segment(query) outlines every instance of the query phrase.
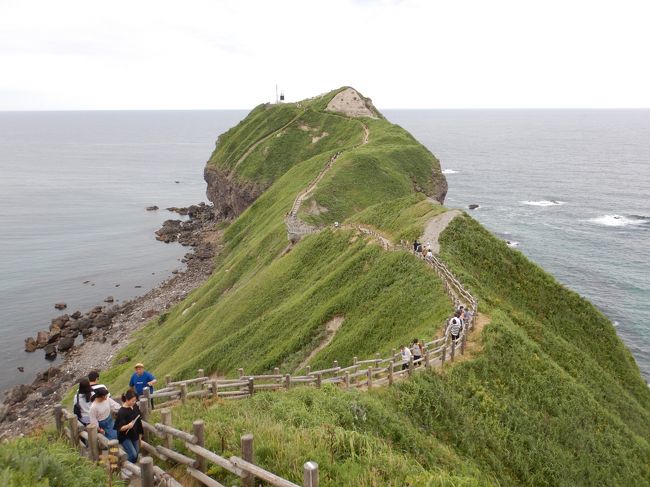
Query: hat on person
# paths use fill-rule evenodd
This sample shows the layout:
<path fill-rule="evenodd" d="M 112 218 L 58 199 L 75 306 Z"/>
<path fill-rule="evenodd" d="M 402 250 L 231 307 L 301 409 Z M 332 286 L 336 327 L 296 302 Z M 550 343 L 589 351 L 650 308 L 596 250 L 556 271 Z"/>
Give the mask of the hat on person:
<path fill-rule="evenodd" d="M 135 368 L 144 368 L 144 364 L 142 363 L 136 363 L 134 367 Z"/>

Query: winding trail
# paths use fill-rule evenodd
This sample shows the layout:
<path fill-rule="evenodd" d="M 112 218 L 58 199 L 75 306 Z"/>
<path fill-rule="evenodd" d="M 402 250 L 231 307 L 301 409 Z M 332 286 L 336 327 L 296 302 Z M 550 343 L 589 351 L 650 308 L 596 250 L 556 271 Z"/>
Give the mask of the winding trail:
<path fill-rule="evenodd" d="M 344 151 L 338 151 L 331 157 L 315 179 L 311 181 L 307 187 L 297 195 L 285 221 L 288 237 L 291 242 L 296 243 L 302 236 L 317 232 L 318 228 L 303 221 L 298 218 L 298 213 L 303 202 L 310 197 L 317 188 L 318 184 L 332 167 L 337 159 L 342 155 Z M 365 145 L 369 142 L 370 132 L 368 126 L 359 120 L 364 132 L 362 142 L 347 151 L 354 150 L 361 146 Z"/>

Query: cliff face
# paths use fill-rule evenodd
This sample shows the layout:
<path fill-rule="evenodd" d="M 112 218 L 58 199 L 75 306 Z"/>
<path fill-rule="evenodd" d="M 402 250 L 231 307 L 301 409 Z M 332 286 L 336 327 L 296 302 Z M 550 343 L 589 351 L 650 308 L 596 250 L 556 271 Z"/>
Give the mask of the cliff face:
<path fill-rule="evenodd" d="M 204 170 L 204 178 L 207 184 L 207 197 L 214 205 L 215 213 L 217 217 L 230 219 L 238 216 L 263 192 L 263 188 L 259 185 L 252 182 L 244 183 L 232 178 L 232 174 L 213 165 L 207 165 Z"/>

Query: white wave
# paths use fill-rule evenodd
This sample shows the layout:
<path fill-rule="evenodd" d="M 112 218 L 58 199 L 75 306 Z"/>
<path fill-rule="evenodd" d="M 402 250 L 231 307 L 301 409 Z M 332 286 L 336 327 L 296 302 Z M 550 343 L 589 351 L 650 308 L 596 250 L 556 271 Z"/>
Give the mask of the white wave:
<path fill-rule="evenodd" d="M 533 206 L 545 207 L 554 206 L 559 206 L 564 204 L 565 202 L 554 200 L 546 200 L 532 201 L 528 200 L 526 201 L 521 201 L 521 203 L 526 205 Z"/>
<path fill-rule="evenodd" d="M 643 225 L 647 221 L 640 218 L 631 218 L 620 215 L 614 214 L 612 215 L 605 215 L 590 219 L 589 221 L 593 223 L 605 226 L 614 227 L 623 227 L 635 225 Z"/>
<path fill-rule="evenodd" d="M 460 172 L 453 169 L 443 169 L 442 172 L 442 174 L 447 174 L 445 175 L 454 174 L 458 174 L 456 173 Z"/>
<path fill-rule="evenodd" d="M 506 240 L 506 244 L 510 247 L 514 248 L 519 246 L 519 242 L 514 241 Z"/>

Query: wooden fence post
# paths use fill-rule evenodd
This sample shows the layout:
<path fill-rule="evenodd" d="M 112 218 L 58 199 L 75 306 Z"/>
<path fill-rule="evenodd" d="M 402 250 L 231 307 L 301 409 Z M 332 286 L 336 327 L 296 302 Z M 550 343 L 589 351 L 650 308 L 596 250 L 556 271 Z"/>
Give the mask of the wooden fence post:
<path fill-rule="evenodd" d="M 78 419 L 76 415 L 72 414 L 68 417 L 68 423 L 70 431 L 70 440 L 73 447 L 77 450 L 79 449 L 79 438 Z"/>
<path fill-rule="evenodd" d="M 319 487 L 319 480 L 318 463 L 310 461 L 304 464 L 303 487 Z"/>
<path fill-rule="evenodd" d="M 140 459 L 139 464 L 141 472 L 141 487 L 154 487 L 154 481 L 153 460 L 150 456 L 145 456 Z"/>
<path fill-rule="evenodd" d="M 241 437 L 241 451 L 242 459 L 250 463 L 254 463 L 254 455 L 253 442 L 254 438 L 252 434 L 246 434 Z M 242 478 L 242 483 L 243 487 L 254 487 L 254 476 L 248 472 L 245 477 Z"/>
<path fill-rule="evenodd" d="M 168 385 L 172 382 L 172 378 L 171 375 L 167 374 L 166 376 L 165 374 L 165 384 Z"/>
<path fill-rule="evenodd" d="M 306 375 L 310 375 L 311 373 L 311 366 L 308 365 L 305 367 L 306 371 Z"/>
<path fill-rule="evenodd" d="M 413 373 L 414 369 L 414 360 L 412 354 L 409 358 L 408 369 L 408 374 L 410 377 Z"/>
<path fill-rule="evenodd" d="M 197 439 L 197 445 L 203 447 L 205 446 L 204 420 L 195 420 L 193 423 L 193 433 Z M 202 456 L 197 454 L 196 457 L 197 469 L 205 474 L 206 471 L 206 460 Z"/>
<path fill-rule="evenodd" d="M 63 434 L 63 423 L 62 414 L 63 406 L 60 404 L 58 404 L 54 406 L 54 415 L 57 433 L 59 437 Z"/>
<path fill-rule="evenodd" d="M 464 329 L 463 334 L 461 340 L 461 355 L 464 355 L 466 343 L 466 332 Z"/>
<path fill-rule="evenodd" d="M 248 381 L 248 392 L 251 397 L 254 395 L 254 380 L 253 378 L 249 378 Z"/>
<path fill-rule="evenodd" d="M 170 408 L 164 408 L 160 411 L 161 415 L 161 423 L 168 426 L 172 426 L 172 413 Z M 173 438 L 171 434 L 165 434 L 163 441 L 165 447 L 171 450 L 172 446 L 172 442 Z"/>
<path fill-rule="evenodd" d="M 122 461 L 119 448 L 119 442 L 116 438 L 115 440 L 108 440 L 108 456 L 110 467 L 111 472 L 120 473 Z"/>
<path fill-rule="evenodd" d="M 150 398 L 151 392 L 149 387 L 144 387 L 143 392 L 144 397 L 146 400 L 147 404 L 151 404 L 150 400 L 152 399 Z"/>
<path fill-rule="evenodd" d="M 90 455 L 91 460 L 97 462 L 99 458 L 98 432 L 97 425 L 90 423 L 86 428 L 88 436 L 88 447 Z"/>
<path fill-rule="evenodd" d="M 213 380 L 209 382 L 211 382 L 212 396 L 214 398 L 218 397 L 218 391 L 217 384 L 217 380 Z"/>
<path fill-rule="evenodd" d="M 456 344 L 456 339 L 455 341 L 452 337 L 451 351 L 450 358 L 451 362 L 453 362 L 454 361 Z"/>
<path fill-rule="evenodd" d="M 289 390 L 291 385 L 291 375 L 289 374 L 285 374 L 284 380 L 286 389 Z"/>
<path fill-rule="evenodd" d="M 373 376 L 373 370 L 372 365 L 368 367 L 367 372 L 367 385 L 368 389 L 372 388 Z"/>
<path fill-rule="evenodd" d="M 346 371 L 344 375 L 344 383 L 346 388 L 349 388 L 350 386 L 350 372 L 348 371 Z"/>
<path fill-rule="evenodd" d="M 430 366 L 430 360 L 429 353 L 430 352 L 426 351 L 424 353 L 424 364 L 425 368 L 429 368 Z"/>
<path fill-rule="evenodd" d="M 181 384 L 180 387 L 180 397 L 182 404 L 185 404 L 186 403 L 187 395 L 187 384 Z"/>
<path fill-rule="evenodd" d="M 273 374 L 275 375 L 279 375 L 280 374 L 280 370 L 279 367 L 275 367 L 274 370 Z"/>
<path fill-rule="evenodd" d="M 394 379 L 393 374 L 394 364 L 395 364 L 394 360 L 390 360 L 389 364 L 388 373 L 388 383 L 389 385 L 393 385 Z"/>
<path fill-rule="evenodd" d="M 358 357 L 354 356 L 353 359 L 352 364 L 355 365 L 356 365 L 358 361 Z"/>
<path fill-rule="evenodd" d="M 198 369 L 197 373 L 197 377 L 200 378 L 201 378 L 205 377 L 204 373 L 204 369 L 200 368 L 202 369 Z"/>
<path fill-rule="evenodd" d="M 443 346 L 441 360 L 441 366 L 444 365 L 446 359 L 447 341 L 447 336 L 445 336 L 445 338 L 443 342 Z"/>
<path fill-rule="evenodd" d="M 142 420 L 147 422 L 149 421 L 149 417 L 150 411 L 149 413 L 150 403 L 148 398 L 141 398 L 138 400 L 138 404 L 140 411 Z M 148 442 L 149 440 L 149 434 L 148 430 L 144 429 L 143 432 L 143 439 Z"/>
<path fill-rule="evenodd" d="M 244 369 L 242 368 L 238 368 L 238 372 L 239 378 L 242 378 L 244 374 Z"/>
<path fill-rule="evenodd" d="M 321 373 L 317 373 L 319 374 L 316 374 L 316 387 L 319 388 L 321 387 L 322 378 L 322 374 Z"/>

